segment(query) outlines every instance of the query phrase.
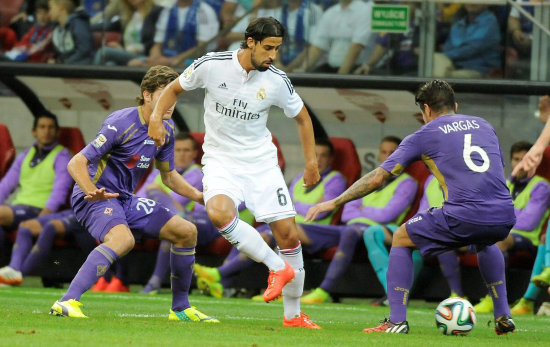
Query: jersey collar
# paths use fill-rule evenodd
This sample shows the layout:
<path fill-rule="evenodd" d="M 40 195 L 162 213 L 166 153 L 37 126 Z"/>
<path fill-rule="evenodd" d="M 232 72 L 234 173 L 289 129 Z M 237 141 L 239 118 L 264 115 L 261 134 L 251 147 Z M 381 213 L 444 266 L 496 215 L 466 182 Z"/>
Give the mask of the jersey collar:
<path fill-rule="evenodd" d="M 258 71 L 256 70 L 251 70 L 248 74 L 246 71 L 242 66 L 239 61 L 238 58 L 238 52 L 242 49 L 238 49 L 234 51 L 233 52 L 232 57 L 232 61 L 234 66 L 237 70 L 243 81 L 244 82 L 246 82 L 252 78 Z"/>

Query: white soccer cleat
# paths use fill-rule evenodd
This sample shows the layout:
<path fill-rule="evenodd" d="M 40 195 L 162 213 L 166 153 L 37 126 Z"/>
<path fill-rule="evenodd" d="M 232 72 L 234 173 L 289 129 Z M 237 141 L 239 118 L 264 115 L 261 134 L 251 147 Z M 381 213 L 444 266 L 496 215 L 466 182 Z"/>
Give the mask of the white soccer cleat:
<path fill-rule="evenodd" d="M 0 284 L 4 284 L 16 286 L 21 284 L 23 280 L 23 277 L 21 272 L 12 268 L 9 266 L 5 266 L 1 268 L 0 269 Z"/>

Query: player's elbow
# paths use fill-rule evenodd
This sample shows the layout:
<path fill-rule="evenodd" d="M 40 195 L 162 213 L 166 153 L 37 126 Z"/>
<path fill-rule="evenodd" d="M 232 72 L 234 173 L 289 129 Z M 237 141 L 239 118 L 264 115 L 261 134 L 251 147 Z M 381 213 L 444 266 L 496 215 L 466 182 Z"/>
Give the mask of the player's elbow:
<path fill-rule="evenodd" d="M 86 168 L 87 162 L 87 160 L 85 156 L 80 153 L 78 153 L 70 159 L 67 165 L 67 170 L 73 179 L 75 179 L 78 174 L 79 171 Z"/>

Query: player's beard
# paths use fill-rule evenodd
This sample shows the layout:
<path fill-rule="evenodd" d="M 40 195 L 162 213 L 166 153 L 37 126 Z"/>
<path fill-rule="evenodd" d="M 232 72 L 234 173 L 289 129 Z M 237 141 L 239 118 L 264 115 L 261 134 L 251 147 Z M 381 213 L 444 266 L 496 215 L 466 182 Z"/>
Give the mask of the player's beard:
<path fill-rule="evenodd" d="M 251 55 L 251 62 L 254 68 L 255 69 L 261 72 L 266 71 L 269 67 L 270 66 L 265 66 L 262 64 L 269 62 L 272 64 L 273 62 L 269 60 L 263 61 L 265 62 L 259 63 L 257 62 L 254 56 L 254 50 Z"/>

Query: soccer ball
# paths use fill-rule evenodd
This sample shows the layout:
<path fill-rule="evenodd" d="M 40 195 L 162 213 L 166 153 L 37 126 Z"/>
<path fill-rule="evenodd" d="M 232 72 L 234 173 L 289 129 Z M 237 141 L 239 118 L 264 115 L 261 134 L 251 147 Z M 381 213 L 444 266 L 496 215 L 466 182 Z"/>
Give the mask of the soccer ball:
<path fill-rule="evenodd" d="M 445 335 L 466 335 L 473 329 L 476 323 L 476 313 L 471 303 L 463 298 L 455 297 L 446 299 L 437 306 L 435 316 L 436 327 Z"/>

